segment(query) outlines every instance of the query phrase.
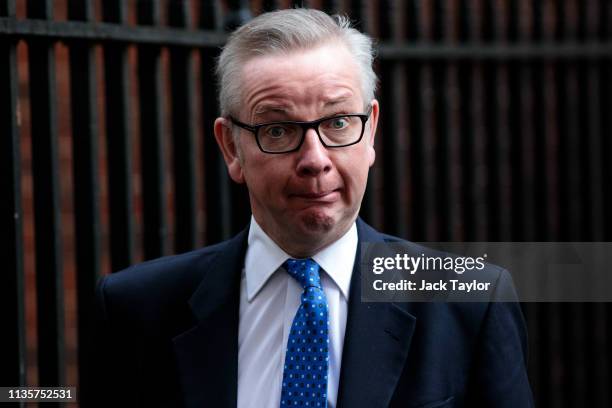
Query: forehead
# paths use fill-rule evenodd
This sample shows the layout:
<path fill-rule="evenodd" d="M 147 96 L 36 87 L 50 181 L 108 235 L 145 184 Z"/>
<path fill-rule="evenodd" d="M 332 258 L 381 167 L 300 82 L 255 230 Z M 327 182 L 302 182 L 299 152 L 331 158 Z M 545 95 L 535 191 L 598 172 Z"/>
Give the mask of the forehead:
<path fill-rule="evenodd" d="M 251 114 L 266 106 L 278 106 L 291 110 L 306 106 L 316 106 L 343 103 L 362 103 L 361 80 L 358 67 L 354 58 L 343 44 L 334 42 L 309 49 L 296 50 L 291 52 L 257 57 L 248 60 L 242 69 L 241 82 L 241 110 L 246 110 Z"/>

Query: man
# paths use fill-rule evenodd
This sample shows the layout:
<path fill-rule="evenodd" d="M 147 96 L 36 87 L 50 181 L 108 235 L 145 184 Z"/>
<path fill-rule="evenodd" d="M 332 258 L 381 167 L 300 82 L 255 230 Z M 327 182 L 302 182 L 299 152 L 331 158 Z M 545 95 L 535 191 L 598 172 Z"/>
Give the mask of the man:
<path fill-rule="evenodd" d="M 154 260 L 108 277 L 99 284 L 97 298 L 101 320 L 96 338 L 100 342 L 95 383 L 100 405 L 218 407 L 328 406 L 333 407 L 529 407 L 532 403 L 525 367 L 525 331 L 517 304 L 497 303 L 448 304 L 442 303 L 362 303 L 358 243 L 399 241 L 372 229 L 358 218 L 369 169 L 375 161 L 374 140 L 380 109 L 374 94 L 376 78 L 372 70 L 371 39 L 351 28 L 344 18 L 335 19 L 315 10 L 295 9 L 263 14 L 236 31 L 230 38 L 218 61 L 222 116 L 215 121 L 214 132 L 233 181 L 247 184 L 253 217 L 247 229 L 229 241 L 186 254 Z M 496 271 L 500 286 L 510 285 L 504 273 Z"/>

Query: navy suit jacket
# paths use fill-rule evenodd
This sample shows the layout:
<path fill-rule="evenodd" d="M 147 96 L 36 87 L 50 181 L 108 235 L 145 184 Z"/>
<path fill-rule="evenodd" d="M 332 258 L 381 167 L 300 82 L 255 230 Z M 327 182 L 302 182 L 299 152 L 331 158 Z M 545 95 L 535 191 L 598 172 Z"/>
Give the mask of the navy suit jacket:
<path fill-rule="evenodd" d="M 185 254 L 163 258 L 140 264 L 102 279 L 98 286 L 96 299 L 97 317 L 93 338 L 94 364 L 83 385 L 83 406 L 204 407 L 236 407 L 237 397 L 238 337 L 240 279 L 249 231 L 244 231 L 231 240 Z M 483 302 L 479 303 L 361 303 L 360 253 L 359 248 L 352 277 L 337 407 L 403 407 L 412 408 L 489 407 L 533 407 L 531 392 L 526 373 L 526 331 L 518 303 Z M 359 242 L 389 242 L 399 240 L 376 231 L 359 219 L 357 225 Z M 491 266 L 489 273 L 497 274 L 499 287 L 512 285 L 506 271 Z"/>

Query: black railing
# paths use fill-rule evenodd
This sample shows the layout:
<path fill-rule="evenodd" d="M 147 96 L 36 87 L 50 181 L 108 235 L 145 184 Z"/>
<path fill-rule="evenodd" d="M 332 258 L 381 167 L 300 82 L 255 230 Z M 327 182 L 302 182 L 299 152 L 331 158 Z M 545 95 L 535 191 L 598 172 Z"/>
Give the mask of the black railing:
<path fill-rule="evenodd" d="M 351 16 L 361 29 L 377 38 L 382 116 L 377 142 L 378 157 L 369 181 L 361 215 L 380 230 L 418 241 L 612 241 L 612 27 L 612 1 L 581 1 L 385 0 L 359 1 L 63 0 L 2 0 L 0 6 L 0 177 L 3 194 L 0 207 L 4 270 L 0 278 L 0 298 L 4 327 L 0 369 L 1 385 L 75 385 L 88 368 L 89 351 L 80 343 L 89 319 L 89 303 L 97 277 L 146 259 L 188 250 L 224 239 L 246 226 L 250 212 L 245 189 L 230 183 L 211 132 L 217 112 L 213 62 L 230 29 L 263 10 L 305 5 Z M 539 406 L 610 406 L 612 315 L 608 304 L 524 304 L 530 335 L 530 374 Z"/>

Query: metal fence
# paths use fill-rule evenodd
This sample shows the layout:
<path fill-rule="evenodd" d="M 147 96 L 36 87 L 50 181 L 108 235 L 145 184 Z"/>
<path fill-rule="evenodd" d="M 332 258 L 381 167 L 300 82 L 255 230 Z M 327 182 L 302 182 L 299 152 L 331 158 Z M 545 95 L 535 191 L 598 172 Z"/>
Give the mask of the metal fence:
<path fill-rule="evenodd" d="M 361 215 L 380 230 L 418 241 L 612 241 L 612 110 L 612 5 L 610 1 L 454 0 L 291 1 L 123 0 L 1 0 L 0 5 L 0 209 L 3 270 L 0 281 L 4 347 L 0 351 L 0 385 L 75 385 L 87 368 L 88 350 L 79 342 L 90 316 L 88 307 L 97 277 L 142 260 L 184 251 L 226 238 L 246 225 L 250 213 L 244 189 L 230 183 L 212 136 L 212 122 L 217 115 L 213 65 L 228 30 L 264 10 L 302 5 L 347 14 L 379 41 L 377 70 L 380 77 L 381 127 L 377 140 L 378 157 L 369 184 Z M 611 312 L 609 304 L 524 304 L 530 335 L 530 374 L 538 405 L 551 407 L 610 406 L 611 359 Z"/>

